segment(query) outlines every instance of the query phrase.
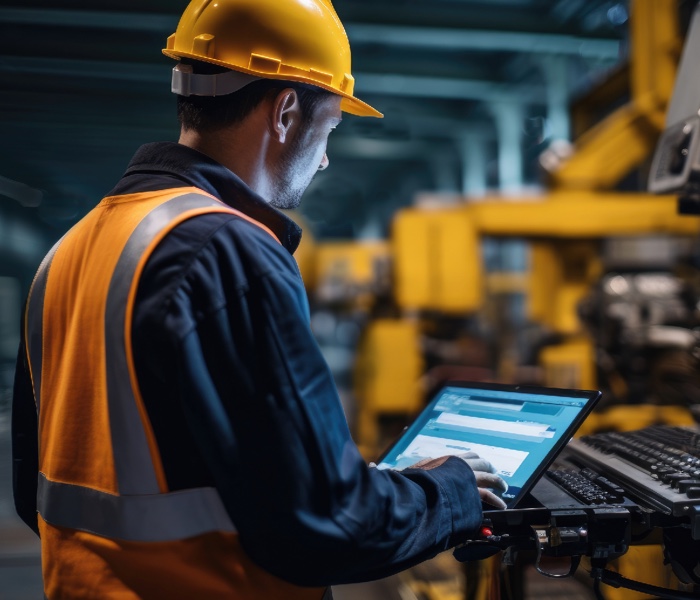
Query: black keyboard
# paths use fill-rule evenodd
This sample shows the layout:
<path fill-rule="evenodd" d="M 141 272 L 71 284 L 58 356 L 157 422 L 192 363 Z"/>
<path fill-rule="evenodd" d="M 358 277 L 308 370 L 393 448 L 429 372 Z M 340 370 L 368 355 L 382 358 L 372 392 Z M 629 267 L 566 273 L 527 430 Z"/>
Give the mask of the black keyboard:
<path fill-rule="evenodd" d="M 620 504 L 624 503 L 624 490 L 616 484 L 588 468 L 578 471 L 572 469 L 550 470 L 546 472 L 547 476 L 554 481 L 561 487 L 581 502 L 588 505 L 599 505 Z"/>
<path fill-rule="evenodd" d="M 625 495 L 636 501 L 675 516 L 686 516 L 697 512 L 696 507 L 700 507 L 700 430 L 692 428 L 661 426 L 654 426 L 631 432 L 609 432 L 592 435 L 572 440 L 567 447 L 567 451 L 574 463 L 589 469 L 624 489 Z"/>

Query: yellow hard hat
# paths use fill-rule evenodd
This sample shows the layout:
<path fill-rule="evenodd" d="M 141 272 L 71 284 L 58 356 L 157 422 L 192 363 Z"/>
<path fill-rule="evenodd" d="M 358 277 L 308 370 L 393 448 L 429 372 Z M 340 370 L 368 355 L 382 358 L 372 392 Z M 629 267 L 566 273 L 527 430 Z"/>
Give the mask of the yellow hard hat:
<path fill-rule="evenodd" d="M 347 36 L 330 0 L 192 0 L 181 17 L 176 32 L 168 38 L 165 55 L 175 59 L 188 58 L 208 62 L 249 76 L 244 83 L 260 78 L 287 80 L 310 84 L 342 96 L 341 109 L 353 115 L 383 117 L 381 113 L 354 96 L 354 79 L 351 73 L 351 53 Z M 243 86 L 238 84 L 221 93 L 230 93 Z M 201 91 L 199 95 L 216 95 Z"/>

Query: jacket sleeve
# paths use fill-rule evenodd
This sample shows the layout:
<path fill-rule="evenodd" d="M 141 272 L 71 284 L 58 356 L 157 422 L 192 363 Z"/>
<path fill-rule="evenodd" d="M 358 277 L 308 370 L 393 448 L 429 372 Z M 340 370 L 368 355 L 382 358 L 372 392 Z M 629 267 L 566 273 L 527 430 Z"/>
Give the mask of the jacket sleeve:
<path fill-rule="evenodd" d="M 36 409 L 26 356 L 24 341 L 19 348 L 15 374 L 12 407 L 12 447 L 13 469 L 13 487 L 14 501 L 17 513 L 28 526 L 38 535 L 37 508 L 36 502 L 38 475 L 38 425 Z"/>
<path fill-rule="evenodd" d="M 169 330 L 177 331 L 178 363 L 175 371 L 193 436 L 238 530 L 242 545 L 253 560 L 272 573 L 299 585 L 330 585 L 385 577 L 431 557 L 472 535 L 481 522 L 481 506 L 472 470 L 461 460 L 452 458 L 433 470 L 380 471 L 366 465 L 351 438 L 334 382 L 310 329 L 306 294 L 293 258 L 273 241 L 260 238 L 268 234 L 250 232 L 252 225 L 237 223 L 235 234 L 208 246 L 199 255 L 177 293 L 169 315 Z M 207 310 L 192 308 L 202 294 L 207 294 Z"/>

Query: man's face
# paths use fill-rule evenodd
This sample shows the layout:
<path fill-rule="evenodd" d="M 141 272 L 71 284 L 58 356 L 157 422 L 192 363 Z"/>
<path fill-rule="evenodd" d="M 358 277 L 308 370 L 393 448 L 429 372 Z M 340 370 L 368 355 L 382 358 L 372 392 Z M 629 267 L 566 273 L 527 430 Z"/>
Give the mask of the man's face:
<path fill-rule="evenodd" d="M 326 153 L 327 140 L 330 133 L 342 120 L 340 105 L 341 100 L 339 96 L 332 95 L 323 98 L 317 105 L 309 122 L 299 124 L 291 133 L 291 138 L 280 160 L 277 175 L 277 189 L 270 203 L 277 208 L 286 209 L 297 208 L 303 194 L 317 172 L 326 168 L 329 162 Z"/>

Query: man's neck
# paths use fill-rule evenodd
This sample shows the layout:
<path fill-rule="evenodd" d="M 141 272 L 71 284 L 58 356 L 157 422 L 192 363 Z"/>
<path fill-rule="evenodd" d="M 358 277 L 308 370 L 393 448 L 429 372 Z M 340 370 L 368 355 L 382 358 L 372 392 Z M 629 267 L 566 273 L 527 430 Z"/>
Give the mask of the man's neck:
<path fill-rule="evenodd" d="M 233 172 L 239 177 L 256 193 L 267 201 L 271 198 L 270 176 L 266 160 L 269 141 L 265 135 L 259 134 L 260 130 L 243 124 L 238 125 L 212 132 L 202 133 L 191 130 L 182 130 L 178 143 L 196 150 L 208 156 Z"/>

